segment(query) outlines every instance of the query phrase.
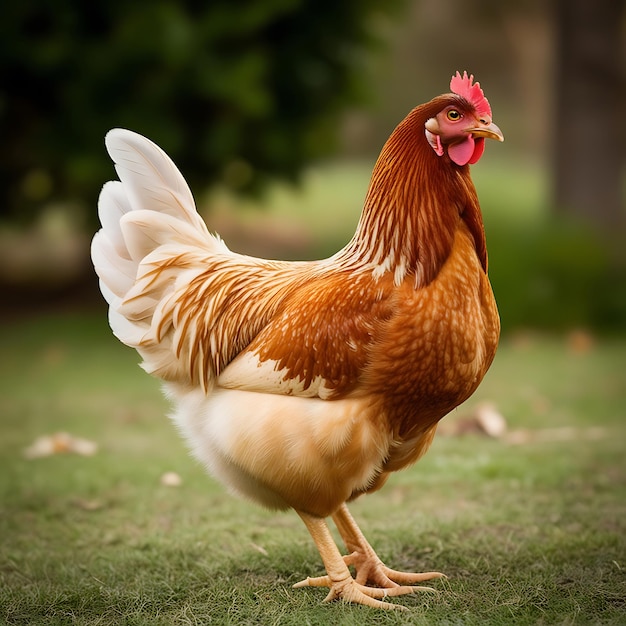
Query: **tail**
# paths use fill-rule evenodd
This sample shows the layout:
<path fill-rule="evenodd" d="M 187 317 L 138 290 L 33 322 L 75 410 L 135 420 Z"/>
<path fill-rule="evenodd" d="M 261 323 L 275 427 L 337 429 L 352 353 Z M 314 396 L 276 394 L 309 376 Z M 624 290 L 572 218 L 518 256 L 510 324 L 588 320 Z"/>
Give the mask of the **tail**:
<path fill-rule="evenodd" d="M 109 306 L 109 321 L 114 334 L 125 344 L 137 349 L 144 359 L 144 367 L 148 370 L 157 370 L 166 354 L 170 352 L 172 346 L 163 346 L 154 319 L 180 281 L 203 270 L 199 258 L 229 251 L 222 241 L 209 233 L 204 222 L 197 212 L 190 189 L 171 159 L 155 144 L 138 134 L 122 129 L 113 129 L 106 135 L 105 143 L 120 180 L 105 183 L 99 198 L 98 210 L 102 228 L 94 237 L 91 249 L 92 260 L 100 281 L 100 288 Z"/>

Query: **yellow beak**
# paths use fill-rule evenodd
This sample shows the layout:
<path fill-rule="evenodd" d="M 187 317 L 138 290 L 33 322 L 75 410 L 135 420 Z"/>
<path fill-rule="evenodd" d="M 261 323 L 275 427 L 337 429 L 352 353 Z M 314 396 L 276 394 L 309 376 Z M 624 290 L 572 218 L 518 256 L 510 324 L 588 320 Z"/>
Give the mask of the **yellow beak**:
<path fill-rule="evenodd" d="M 475 137 L 481 137 L 493 139 L 503 142 L 504 141 L 504 137 L 500 129 L 493 123 L 486 125 L 482 125 L 475 127 L 466 129 L 466 132 L 471 133 Z"/>

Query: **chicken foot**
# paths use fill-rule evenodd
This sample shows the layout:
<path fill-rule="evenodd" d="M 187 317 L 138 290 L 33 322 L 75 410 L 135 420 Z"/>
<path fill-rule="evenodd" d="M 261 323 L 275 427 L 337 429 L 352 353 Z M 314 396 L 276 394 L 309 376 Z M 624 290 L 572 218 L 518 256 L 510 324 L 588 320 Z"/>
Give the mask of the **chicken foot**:
<path fill-rule="evenodd" d="M 379 600 L 381 598 L 414 592 L 414 587 L 395 586 L 393 589 L 368 587 L 356 582 L 352 576 L 332 537 L 325 520 L 302 512 L 298 512 L 308 529 L 318 549 L 327 572 L 327 576 L 306 579 L 295 584 L 294 588 L 309 586 L 320 587 L 329 587 L 330 591 L 323 602 L 328 602 L 340 598 L 347 602 L 363 604 L 374 608 L 395 609 L 404 609 L 404 607 Z"/>
<path fill-rule="evenodd" d="M 401 585 L 410 585 L 433 579 L 445 577 L 443 573 L 435 572 L 414 573 L 394 570 L 384 565 L 359 528 L 349 511 L 345 503 L 333 515 L 333 519 L 345 544 L 349 554 L 343 557 L 346 564 L 355 568 L 357 583 L 364 584 L 369 582 L 385 588 L 394 587 Z M 415 590 L 436 591 L 429 587 L 415 587 Z"/>
<path fill-rule="evenodd" d="M 295 584 L 294 588 L 309 586 L 331 588 L 324 602 L 328 602 L 340 598 L 347 602 L 358 603 L 375 608 L 394 609 L 404 609 L 404 607 L 386 602 L 380 599 L 421 591 L 435 591 L 431 588 L 400 585 L 392 579 L 403 576 L 417 582 L 443 576 L 435 572 L 423 574 L 404 574 L 385 567 L 365 539 L 344 505 L 345 513 L 339 511 L 333 516 L 342 535 L 350 536 L 350 545 L 358 546 L 355 553 L 342 558 L 324 519 L 299 512 L 317 547 L 327 572 L 326 576 L 306 579 Z M 348 565 L 353 565 L 360 571 L 355 580 L 351 574 Z M 366 565 L 356 564 L 356 559 L 351 558 L 360 551 L 366 557 L 358 560 Z M 369 579 L 381 587 L 371 587 L 364 585 Z"/>

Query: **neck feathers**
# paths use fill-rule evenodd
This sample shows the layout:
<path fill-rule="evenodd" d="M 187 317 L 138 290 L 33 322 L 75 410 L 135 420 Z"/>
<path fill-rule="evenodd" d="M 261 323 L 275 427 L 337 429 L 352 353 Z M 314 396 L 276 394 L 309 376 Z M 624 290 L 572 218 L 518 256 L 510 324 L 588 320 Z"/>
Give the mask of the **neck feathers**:
<path fill-rule="evenodd" d="M 485 271 L 487 267 L 486 246 L 482 218 L 475 189 L 470 177 L 468 166 L 460 167 L 451 162 L 447 154 L 438 157 L 427 142 L 424 132 L 424 123 L 446 105 L 436 100 L 416 108 L 400 123 L 386 143 L 375 165 L 361 218 L 354 237 L 347 250 L 372 267 L 376 276 L 391 271 L 397 284 L 410 275 L 414 275 L 416 288 L 427 285 L 435 278 L 448 257 L 461 219 L 466 222 L 474 238 L 477 254 Z"/>

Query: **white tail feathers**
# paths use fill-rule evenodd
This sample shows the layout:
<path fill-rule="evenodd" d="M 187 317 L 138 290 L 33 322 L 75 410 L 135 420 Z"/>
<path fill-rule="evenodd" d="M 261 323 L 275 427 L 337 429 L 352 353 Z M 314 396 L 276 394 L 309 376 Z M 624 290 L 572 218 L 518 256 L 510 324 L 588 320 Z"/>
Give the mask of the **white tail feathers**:
<path fill-rule="evenodd" d="M 147 209 L 170 215 L 195 227 L 201 232 L 207 232 L 205 224 L 196 211 L 194 202 L 190 189 L 178 169 L 164 151 L 151 141 L 136 133 L 121 129 L 113 129 L 106 135 L 105 144 L 109 153 L 115 164 L 115 168 L 122 183 L 125 195 L 132 210 Z"/>
<path fill-rule="evenodd" d="M 115 129 L 106 134 L 105 144 L 121 181 L 107 182 L 100 193 L 98 209 L 102 227 L 92 241 L 92 258 L 104 296 L 110 306 L 110 324 L 116 336 L 127 345 L 137 348 L 150 367 L 150 354 L 156 350 L 161 354 L 166 346 L 159 345 L 152 322 L 156 310 L 174 290 L 179 274 L 197 274 L 202 271 L 202 265 L 189 260 L 229 251 L 222 241 L 209 233 L 204 222 L 197 212 L 191 192 L 184 178 L 166 153 L 146 138 L 129 130 Z M 157 264 L 164 264 L 164 259 L 169 262 L 168 269 L 151 276 Z M 175 271 L 176 259 L 180 259 L 181 266 Z"/>
<path fill-rule="evenodd" d="M 199 387 L 208 393 L 221 373 L 270 321 L 298 286 L 326 271 L 326 264 L 269 261 L 231 252 L 219 238 L 210 234 L 196 210 L 191 193 L 181 174 L 166 154 L 149 140 L 133 132 L 117 129 L 107 134 L 106 145 L 121 180 L 105 184 L 100 195 L 98 208 L 102 227 L 92 241 L 92 258 L 104 296 L 109 304 L 109 321 L 114 334 L 125 344 L 136 349 L 143 359 L 142 368 L 167 382 Z"/>

